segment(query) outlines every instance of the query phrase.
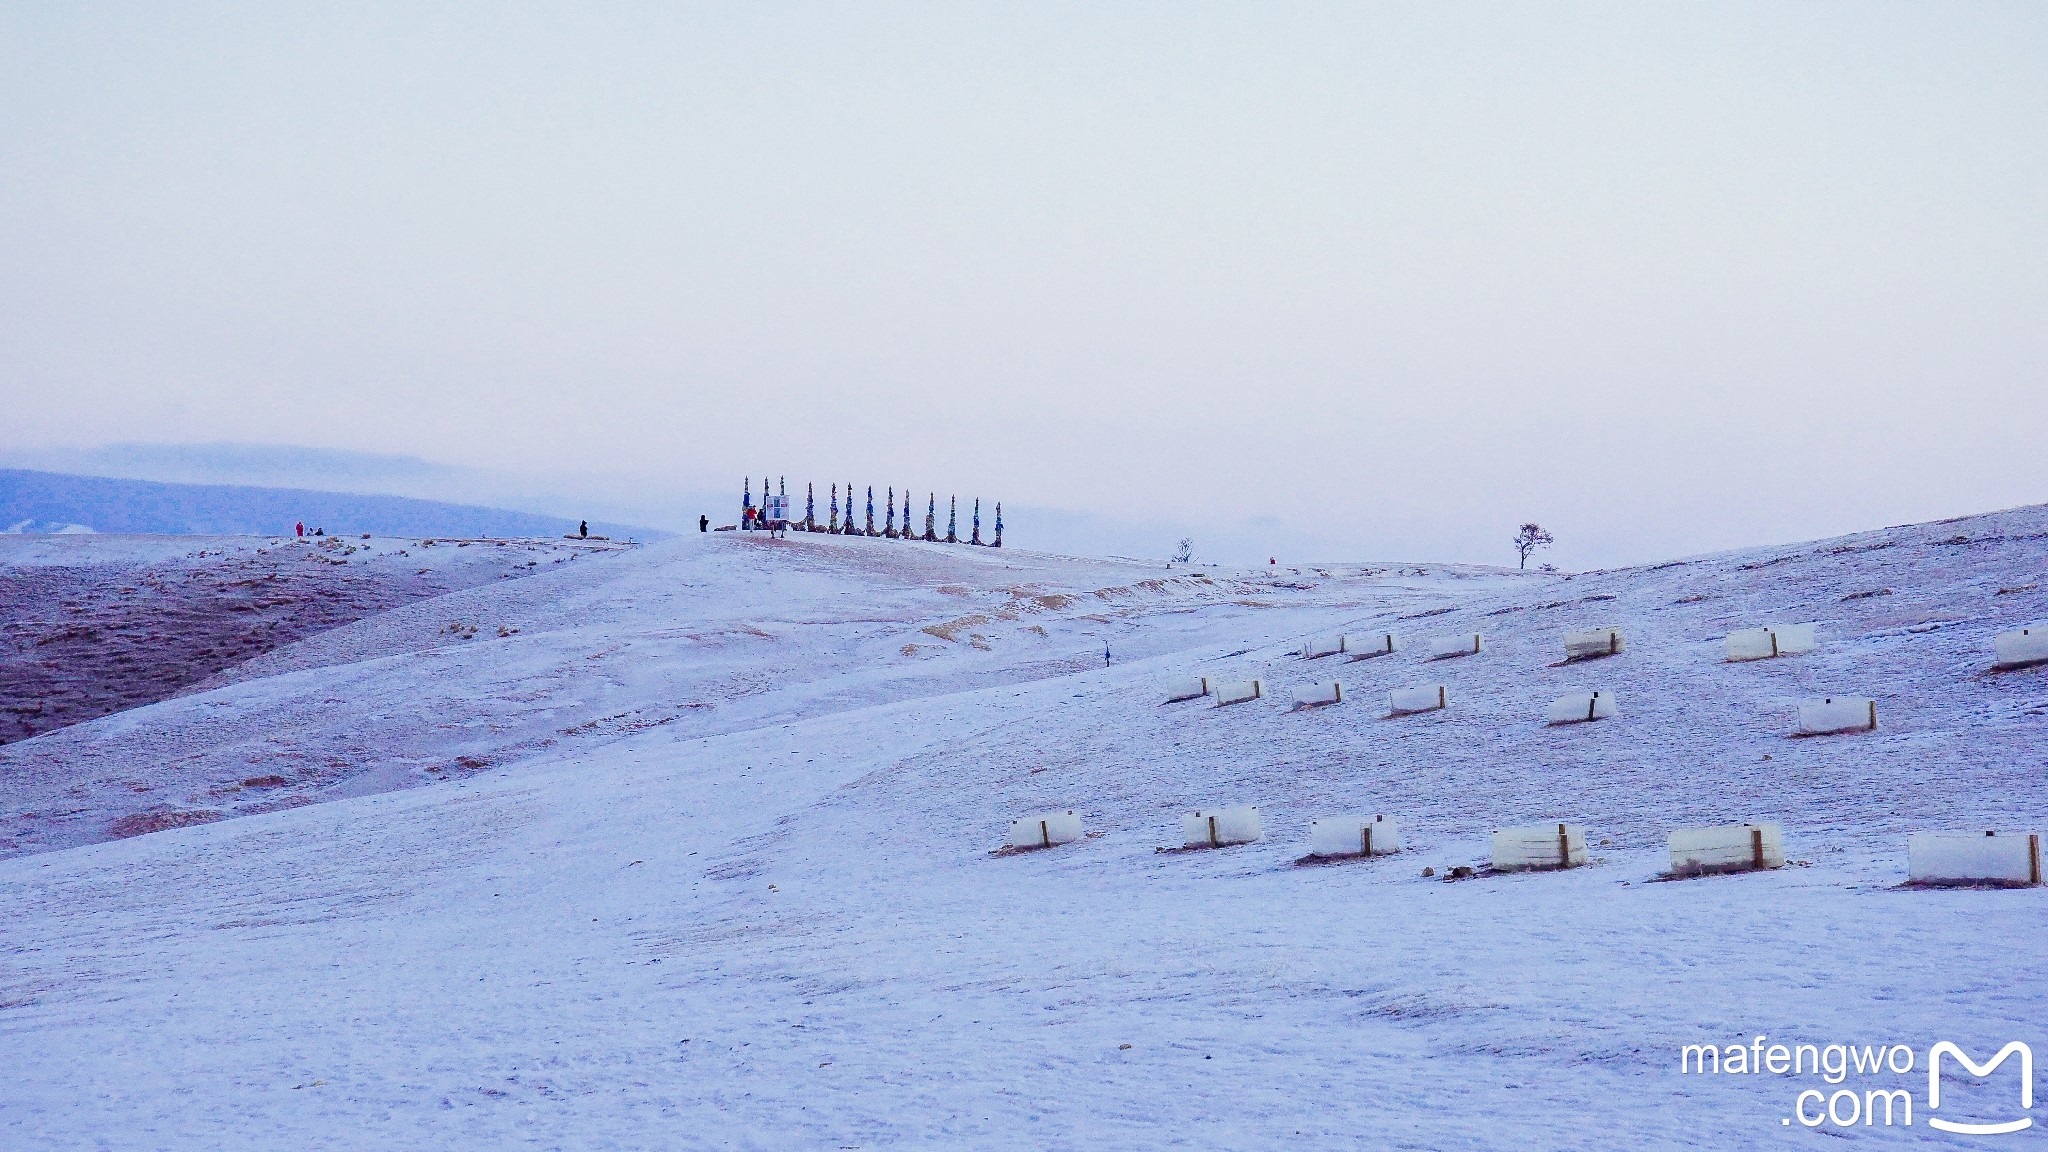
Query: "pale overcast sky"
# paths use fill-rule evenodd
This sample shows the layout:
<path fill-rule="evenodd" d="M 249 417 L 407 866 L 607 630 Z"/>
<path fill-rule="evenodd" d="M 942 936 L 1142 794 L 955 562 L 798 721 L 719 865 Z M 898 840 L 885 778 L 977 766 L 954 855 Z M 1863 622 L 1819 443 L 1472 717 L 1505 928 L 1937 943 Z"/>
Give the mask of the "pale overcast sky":
<path fill-rule="evenodd" d="M 2048 500 L 2048 4 L 1017 4 L 110 5 L 15 2 L 0 12 L 0 448 L 223 440 L 406 454 L 497 472 L 601 474 L 712 489 L 771 468 L 796 480 L 908 483 L 1120 518 L 1269 528 L 1295 555 L 1504 560 L 1515 523 L 1533 517 L 1554 529 L 1568 567 L 1635 561 Z"/>

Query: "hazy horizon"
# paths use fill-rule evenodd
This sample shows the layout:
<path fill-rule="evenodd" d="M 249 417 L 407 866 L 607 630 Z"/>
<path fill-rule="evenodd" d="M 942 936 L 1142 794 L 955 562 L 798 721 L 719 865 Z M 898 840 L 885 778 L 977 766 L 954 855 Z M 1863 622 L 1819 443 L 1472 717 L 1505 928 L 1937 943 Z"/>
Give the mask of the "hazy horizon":
<path fill-rule="evenodd" d="M 1413 6 L 583 6 L 553 13 L 471 5 L 314 10 L 22 4 L 0 14 L 0 451 L 46 457 L 129 443 L 270 445 L 419 459 L 504 489 L 619 506 L 735 490 L 742 476 L 903 485 L 1096 518 L 1125 535 L 1185 524 L 1199 543 L 1298 560 L 1354 556 L 1513 563 L 1505 541 L 1523 519 L 1550 526 L 1567 569 L 1641 562 L 2048 501 L 2022 432 L 2048 418 L 2044 180 L 2048 173 L 2048 10 L 2026 5 Z"/>

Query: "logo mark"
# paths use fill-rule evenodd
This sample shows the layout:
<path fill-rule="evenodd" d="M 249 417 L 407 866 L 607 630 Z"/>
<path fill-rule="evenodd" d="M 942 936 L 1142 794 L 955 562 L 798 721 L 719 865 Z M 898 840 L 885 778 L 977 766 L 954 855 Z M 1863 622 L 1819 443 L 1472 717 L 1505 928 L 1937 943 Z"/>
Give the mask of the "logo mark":
<path fill-rule="evenodd" d="M 1929 1051 L 1929 1074 L 1928 1109 L 1931 1113 L 1940 1106 L 1940 1076 L 1941 1058 L 1944 1053 L 1952 1056 L 1972 1077 L 1987 1078 L 2010 1056 L 2016 1053 L 2020 1056 L 2020 1103 L 2022 1110 L 2031 1110 L 2033 1103 L 2033 1056 L 2029 1045 L 2019 1041 L 2010 1042 L 1991 1059 L 1980 1066 L 1952 1042 L 1943 1041 L 1935 1044 Z M 1933 1127 L 1946 1132 L 1977 1135 L 2009 1133 L 2029 1128 L 2033 1122 L 2031 1117 L 2024 1116 L 2016 1120 L 1990 1124 L 1971 1124 L 1930 1117 L 1927 1122 Z"/>

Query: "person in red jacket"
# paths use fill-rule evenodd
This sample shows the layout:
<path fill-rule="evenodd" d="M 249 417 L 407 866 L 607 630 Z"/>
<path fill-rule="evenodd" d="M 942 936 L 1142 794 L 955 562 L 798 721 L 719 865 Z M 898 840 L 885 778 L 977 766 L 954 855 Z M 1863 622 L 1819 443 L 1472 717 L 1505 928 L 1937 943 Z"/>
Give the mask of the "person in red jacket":
<path fill-rule="evenodd" d="M 305 532 L 303 521 L 298 521 L 295 526 L 296 536 L 300 538 L 304 538 Z"/>

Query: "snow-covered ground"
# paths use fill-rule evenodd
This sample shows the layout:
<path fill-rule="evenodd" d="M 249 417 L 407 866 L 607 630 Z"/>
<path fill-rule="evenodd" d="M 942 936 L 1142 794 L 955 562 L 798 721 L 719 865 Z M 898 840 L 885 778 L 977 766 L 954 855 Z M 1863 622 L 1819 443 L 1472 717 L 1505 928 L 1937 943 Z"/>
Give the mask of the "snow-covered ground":
<path fill-rule="evenodd" d="M 63 787 L 4 780 L 19 855 L 0 867 L 0 1146 L 32 1148 L 1732 1148 L 1821 1139 L 1794 1117 L 1800 1090 L 1911 1089 L 1915 1123 L 1819 1131 L 1875 1144 L 1969 1145 L 1928 1127 L 1924 1055 L 1940 1039 L 1985 1057 L 2015 1038 L 2044 1053 L 2043 890 L 1904 890 L 1906 833 L 1931 828 L 2041 830 L 2048 670 L 1989 673 L 1992 634 L 2048 617 L 2048 509 L 2035 508 L 1638 569 L 1566 576 L 1408 563 L 1200 571 L 876 540 L 691 536 L 422 602 L 301 641 L 222 677 L 219 687 L 35 738 L 96 805 L 127 779 L 161 804 L 238 814 L 287 789 L 297 807 L 105 843 L 101 824 L 40 821 Z M 1682 1045 L 1747 1043 L 1910 1045 L 1917 1071 L 1846 1077 L 1680 1074 Z M 1752 820 L 1781 821 L 1794 865 L 1764 873 L 1660 883 L 1669 829 Z M 1551 819 L 1585 823 L 1595 861 L 1581 870 L 1444 881 L 1449 867 L 1485 863 L 1489 829 Z M 1408 821 L 1409 850 L 1369 862 L 1299 865 L 1309 819 L 1381 811 Z M 1481 630 L 1486 651 L 1463 659 L 1300 660 L 1305 637 L 1391 629 L 1411 640 Z M 1183 810 L 1256 802 L 1269 838 L 1243 848 L 1171 853 Z M 1817 653 L 1745 665 L 1720 660 L 1728 630 L 1782 620 L 1820 623 Z M 1826 693 L 1874 696 L 1878 732 L 1793 739 L 1797 701 Z M 1013 815 L 1078 808 L 1095 837 L 1047 852 L 993 855 Z M 1226 708 L 1161 702 L 1166 684 L 1191 674 L 1263 677 L 1271 698 Z M 2017 1109 L 2010 1065 L 1987 1083 L 1950 1080 L 1938 1116 L 2004 1120 Z M 1546 728 L 1548 702 L 1581 687 L 1619 694 L 1619 719 Z M 1562 666 L 1564 631 L 1612 624 L 1628 633 L 1622 656 Z M 1442 683 L 1449 710 L 1387 719 L 1388 688 Z M 1292 687 L 1335 677 L 1346 703 L 1290 711 Z M 2038 1144 L 2042 1129 L 1976 1143 Z M 234 790 L 261 773 L 288 784 Z"/>

